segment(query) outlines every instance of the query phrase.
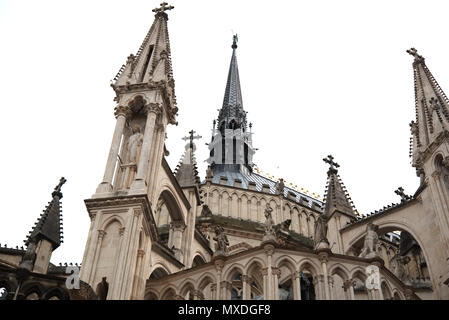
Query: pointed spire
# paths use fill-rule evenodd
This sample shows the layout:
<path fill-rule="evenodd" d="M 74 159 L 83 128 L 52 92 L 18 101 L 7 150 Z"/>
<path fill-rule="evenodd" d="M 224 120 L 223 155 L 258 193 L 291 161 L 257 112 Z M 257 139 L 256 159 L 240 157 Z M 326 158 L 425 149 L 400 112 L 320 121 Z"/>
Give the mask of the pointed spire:
<path fill-rule="evenodd" d="M 60 200 L 63 196 L 61 189 L 62 185 L 66 182 L 66 178 L 62 177 L 52 193 L 52 200 L 47 206 L 35 224 L 35 225 L 26 240 L 24 241 L 27 246 L 32 242 L 36 244 L 41 239 L 45 239 L 52 243 L 54 251 L 63 242 L 62 219 L 62 215 L 61 204 Z"/>
<path fill-rule="evenodd" d="M 200 179 L 198 175 L 198 170 L 196 160 L 194 154 L 196 147 L 193 140 L 203 138 L 198 135 L 194 135 L 196 131 L 191 130 L 188 137 L 184 137 L 182 140 L 189 141 L 185 146 L 185 151 L 175 171 L 175 176 L 181 186 L 184 187 L 196 185 L 200 184 Z"/>
<path fill-rule="evenodd" d="M 218 118 L 218 127 L 220 128 L 224 127 L 230 129 L 242 128 L 246 132 L 246 113 L 243 109 L 243 104 L 240 83 L 236 52 L 238 39 L 237 35 L 233 35 L 232 54 L 228 75 L 222 107 L 220 110 Z"/>
<path fill-rule="evenodd" d="M 118 86 L 128 84 L 145 83 L 151 80 L 156 82 L 162 80 L 173 81 L 170 44 L 167 24 L 168 18 L 166 11 L 174 9 L 173 5 L 168 7 L 166 2 L 162 2 L 161 7 L 153 9 L 155 13 L 155 18 L 136 55 L 132 54 L 128 57 L 126 64 L 122 66 L 115 78 L 113 86 Z"/>
<path fill-rule="evenodd" d="M 328 155 L 328 157 L 322 160 L 330 165 L 330 167 L 327 173 L 327 177 L 328 175 L 324 199 L 325 204 L 324 209 L 324 214 L 330 217 L 332 215 L 337 211 L 348 216 L 352 217 L 356 217 L 356 210 L 350 197 L 338 173 L 339 164 L 335 162 L 332 155 Z"/>
<path fill-rule="evenodd" d="M 413 67 L 414 75 L 415 98 L 416 120 L 410 123 L 412 135 L 412 145 L 413 165 L 418 168 L 421 167 L 419 153 L 424 151 L 443 131 L 446 131 L 449 125 L 449 101 L 445 94 L 426 65 L 424 57 L 418 54 L 416 48 L 412 48 L 406 51 L 414 57 Z"/>

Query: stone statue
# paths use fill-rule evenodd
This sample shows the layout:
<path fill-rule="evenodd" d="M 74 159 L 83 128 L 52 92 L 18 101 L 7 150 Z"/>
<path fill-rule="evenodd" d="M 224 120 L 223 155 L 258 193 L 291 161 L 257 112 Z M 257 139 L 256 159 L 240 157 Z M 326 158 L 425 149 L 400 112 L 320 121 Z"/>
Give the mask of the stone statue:
<path fill-rule="evenodd" d="M 376 249 L 378 241 L 379 238 L 377 233 L 378 229 L 378 226 L 373 224 L 374 223 L 368 223 L 366 229 L 366 234 L 364 242 L 364 246 L 362 251 L 359 256 L 359 257 L 366 258 L 373 258 L 378 257 L 378 255 Z"/>
<path fill-rule="evenodd" d="M 211 166 L 208 166 L 206 170 L 206 179 L 209 180 L 213 178 L 213 172 L 211 168 Z"/>
<path fill-rule="evenodd" d="M 223 227 L 219 226 L 216 226 L 215 229 L 215 234 L 216 236 L 212 239 L 215 240 L 217 242 L 216 245 L 216 252 L 227 253 L 227 248 L 229 244 L 229 243 L 228 239 L 224 231 Z"/>
<path fill-rule="evenodd" d="M 328 226 L 327 224 L 329 219 L 328 220 L 328 215 L 323 213 L 323 214 L 319 215 L 316 221 L 315 220 L 314 233 L 314 238 L 315 248 L 319 248 L 320 244 L 325 245 L 327 245 L 328 248 L 329 242 L 327 238 Z"/>
<path fill-rule="evenodd" d="M 276 184 L 276 194 L 279 195 L 284 195 L 284 190 L 285 184 L 283 179 L 281 178 Z"/>
<path fill-rule="evenodd" d="M 401 256 L 397 253 L 390 261 L 390 265 L 392 270 L 396 277 L 406 284 L 410 282 L 411 279 L 408 275 L 405 265 L 410 262 L 410 258 L 407 256 Z"/>
<path fill-rule="evenodd" d="M 32 240 L 28 245 L 25 253 L 20 263 L 18 268 L 22 270 L 25 270 L 31 272 L 33 269 L 36 258 L 36 243 Z"/>
<path fill-rule="evenodd" d="M 289 230 L 291 223 L 291 219 L 286 219 L 288 220 L 283 221 L 280 226 L 282 231 L 289 232 Z"/>
<path fill-rule="evenodd" d="M 209 205 L 204 204 L 202 208 L 201 215 L 201 217 L 207 217 L 212 216 L 212 213 L 209 207 L 207 206 Z"/>
<path fill-rule="evenodd" d="M 269 203 L 267 203 L 266 206 L 264 214 L 266 219 L 265 224 L 265 234 L 266 236 L 275 234 L 273 226 L 274 226 L 274 224 L 271 213 L 272 213 L 273 209 L 271 207 Z"/>
<path fill-rule="evenodd" d="M 141 130 L 139 126 L 133 126 L 132 129 L 132 133 L 133 133 L 129 138 L 127 144 L 127 151 L 126 164 L 137 164 L 141 149 L 143 141 L 143 136 L 141 132 L 139 131 Z"/>

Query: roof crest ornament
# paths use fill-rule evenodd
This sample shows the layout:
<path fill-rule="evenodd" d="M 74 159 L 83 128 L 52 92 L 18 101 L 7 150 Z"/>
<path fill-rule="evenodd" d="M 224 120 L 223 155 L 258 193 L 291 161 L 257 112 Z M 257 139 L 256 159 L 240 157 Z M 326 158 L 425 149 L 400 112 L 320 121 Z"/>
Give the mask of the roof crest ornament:
<path fill-rule="evenodd" d="M 163 3 L 160 3 L 160 7 L 159 8 L 155 8 L 151 11 L 156 13 L 163 12 L 174 9 L 174 6 L 166 6 L 169 4 L 165 2 L 161 2 Z"/>

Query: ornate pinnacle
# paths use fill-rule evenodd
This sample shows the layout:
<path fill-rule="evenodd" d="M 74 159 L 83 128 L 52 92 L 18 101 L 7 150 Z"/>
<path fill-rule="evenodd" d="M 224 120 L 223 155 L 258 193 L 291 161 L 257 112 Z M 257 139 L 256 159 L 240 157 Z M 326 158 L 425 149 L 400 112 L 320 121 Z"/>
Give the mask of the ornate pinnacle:
<path fill-rule="evenodd" d="M 411 198 L 412 197 L 404 193 L 404 189 L 402 187 L 398 187 L 394 192 L 401 197 L 401 202 L 403 202 L 407 200 L 410 200 Z"/>
<path fill-rule="evenodd" d="M 415 58 L 415 62 L 420 62 L 424 61 L 424 58 L 420 55 L 417 53 L 417 49 L 413 48 L 410 48 L 410 49 L 406 51 L 408 53 L 414 57 Z"/>
<path fill-rule="evenodd" d="M 55 188 L 52 194 L 53 197 L 58 196 L 60 198 L 62 198 L 62 195 L 61 190 L 62 186 L 67 180 L 63 177 L 61 177 L 59 183 Z"/>
<path fill-rule="evenodd" d="M 232 48 L 235 49 L 237 48 L 238 37 L 236 33 L 234 36 L 233 34 L 233 41 Z"/>
<path fill-rule="evenodd" d="M 154 8 L 152 11 L 156 13 L 161 12 L 163 12 L 174 9 L 174 6 L 166 6 L 169 4 L 165 2 L 161 2 L 163 3 L 160 3 L 160 7 L 158 8 Z"/>

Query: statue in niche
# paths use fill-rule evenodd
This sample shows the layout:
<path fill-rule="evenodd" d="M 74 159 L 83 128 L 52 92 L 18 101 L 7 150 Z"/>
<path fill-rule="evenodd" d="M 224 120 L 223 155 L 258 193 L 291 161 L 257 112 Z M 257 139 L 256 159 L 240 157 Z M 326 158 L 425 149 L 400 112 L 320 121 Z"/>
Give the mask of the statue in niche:
<path fill-rule="evenodd" d="M 379 227 L 372 223 L 368 223 L 366 229 L 366 234 L 364 242 L 364 246 L 361 253 L 360 253 L 359 257 L 365 258 L 369 258 L 367 259 L 378 257 L 378 254 L 376 250 L 379 237 L 378 236 L 377 232 Z"/>
<path fill-rule="evenodd" d="M 402 281 L 407 284 L 410 283 L 410 276 L 409 276 L 405 265 L 409 263 L 411 259 L 407 256 L 402 256 L 398 254 L 397 254 L 390 260 L 390 264 L 392 271 L 396 276 L 398 278 Z"/>
<path fill-rule="evenodd" d="M 275 240 L 276 236 L 274 228 L 274 222 L 272 217 L 272 213 L 273 209 L 270 205 L 271 204 L 267 203 L 266 206 L 264 214 L 266 219 L 264 230 L 265 228 L 265 233 L 263 239 L 264 241 L 271 240 Z"/>
<path fill-rule="evenodd" d="M 141 149 L 143 141 L 143 135 L 142 135 L 140 127 L 136 125 L 132 127 L 132 134 L 129 138 L 127 144 L 127 151 L 126 164 L 137 164 Z"/>
<path fill-rule="evenodd" d="M 323 213 L 324 214 L 319 215 L 315 222 L 314 229 L 314 239 L 315 247 L 316 249 L 320 247 L 327 247 L 329 246 L 329 242 L 327 238 L 328 226 L 328 221 L 329 219 L 327 214 Z"/>
<path fill-rule="evenodd" d="M 123 174 L 123 188 L 128 189 L 133 181 L 137 171 L 137 164 L 139 159 L 142 146 L 143 142 L 143 134 L 141 133 L 141 129 L 138 125 L 134 125 L 131 129 L 132 133 L 129 137 L 127 142 L 125 146 L 125 157 L 124 162 L 121 166 Z"/>
<path fill-rule="evenodd" d="M 214 255 L 219 253 L 222 254 L 226 254 L 227 252 L 227 248 L 229 244 L 229 240 L 224 232 L 224 228 L 220 226 L 216 226 L 215 229 L 215 237 L 212 238 L 217 242 L 216 245 L 216 251 Z"/>

